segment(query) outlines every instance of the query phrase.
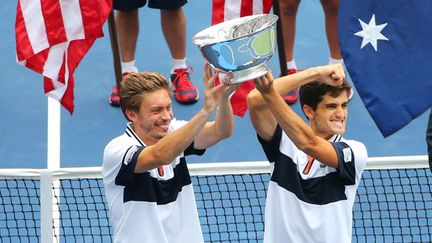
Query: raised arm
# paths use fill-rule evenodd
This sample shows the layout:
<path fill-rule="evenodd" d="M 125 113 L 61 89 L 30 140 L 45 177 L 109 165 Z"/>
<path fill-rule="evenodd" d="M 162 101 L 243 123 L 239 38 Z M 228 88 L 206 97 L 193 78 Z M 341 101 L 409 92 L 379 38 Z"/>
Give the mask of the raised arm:
<path fill-rule="evenodd" d="M 254 126 L 258 133 L 263 139 L 268 140 L 272 138 L 277 122 L 298 148 L 302 150 L 307 154 L 332 167 L 337 167 L 338 162 L 336 153 L 331 144 L 326 140 L 316 135 L 313 131 L 285 102 L 281 96 L 292 89 L 305 84 L 314 80 L 320 80 L 332 85 L 340 85 L 344 81 L 345 76 L 341 65 L 328 65 L 326 66 L 311 68 L 301 72 L 274 80 L 271 73 L 269 73 L 255 80 L 256 90 L 248 96 L 248 104 L 253 105 L 250 107 L 251 118 Z"/>
<path fill-rule="evenodd" d="M 271 139 L 275 130 L 277 123 L 277 121 L 268 106 L 260 93 L 257 89 L 253 89 L 249 94 L 247 98 L 248 107 L 251 120 L 254 127 L 260 137 L 267 141 Z M 300 86 L 317 79 L 320 78 L 320 74 L 316 68 L 312 68 L 293 74 L 281 77 L 273 81 L 271 88 L 274 88 L 277 93 L 281 95 L 285 95 L 290 91 Z M 265 75 L 269 77 L 270 74 Z M 272 75 L 270 79 L 273 79 Z"/>
<path fill-rule="evenodd" d="M 170 163 L 190 145 L 205 126 L 210 116 L 216 109 L 223 98 L 224 91 L 227 85 L 224 84 L 214 85 L 214 80 L 209 79 L 205 84 L 205 94 L 203 107 L 187 124 L 173 132 L 165 136 L 154 144 L 149 146 L 142 150 L 138 158 L 137 164 L 135 168 L 135 172 L 144 172 L 162 165 Z M 166 112 L 167 120 L 170 113 L 166 111 L 161 111 Z M 202 145 L 195 148 L 204 148 Z M 231 131 L 232 126 L 231 124 L 231 129 L 226 129 Z"/>
<path fill-rule="evenodd" d="M 203 128 L 197 136 L 194 142 L 194 147 L 198 149 L 204 149 L 209 147 L 215 144 L 221 140 L 230 136 L 231 136 L 234 124 L 232 108 L 230 104 L 230 96 L 235 90 L 238 86 L 237 84 L 233 84 L 229 85 L 226 84 L 224 89 L 221 95 L 219 106 L 218 105 L 215 121 L 207 122 Z M 212 74 L 211 67 L 207 64 L 205 64 L 204 71 L 204 80 L 209 80 L 209 82 L 214 82 L 215 78 L 217 77 L 218 73 Z M 231 75 L 227 74 L 224 78 L 229 79 Z"/>

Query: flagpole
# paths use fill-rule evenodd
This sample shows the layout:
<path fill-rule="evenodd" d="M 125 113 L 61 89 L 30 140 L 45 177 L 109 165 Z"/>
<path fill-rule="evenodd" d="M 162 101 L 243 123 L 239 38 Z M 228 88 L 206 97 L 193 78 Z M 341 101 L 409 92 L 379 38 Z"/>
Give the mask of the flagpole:
<path fill-rule="evenodd" d="M 113 9 L 109 14 L 108 19 L 108 24 L 110 39 L 111 47 L 113 56 L 114 66 L 115 75 L 117 86 L 118 88 L 122 79 L 121 72 L 120 56 L 119 52 L 117 35 L 115 22 L 114 11 Z"/>
<path fill-rule="evenodd" d="M 276 25 L 277 31 L 277 39 L 278 53 L 279 61 L 281 76 L 285 76 L 288 72 L 286 64 L 286 60 L 283 36 L 282 26 L 281 22 L 282 22 L 280 14 L 279 1 L 280 0 L 274 0 L 273 3 L 273 13 L 279 17 L 279 18 Z"/>

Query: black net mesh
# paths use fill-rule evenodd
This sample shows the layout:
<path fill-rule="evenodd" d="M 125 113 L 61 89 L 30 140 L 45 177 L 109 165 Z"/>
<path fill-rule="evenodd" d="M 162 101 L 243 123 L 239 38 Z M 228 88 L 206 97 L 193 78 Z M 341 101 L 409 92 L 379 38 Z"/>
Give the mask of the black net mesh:
<path fill-rule="evenodd" d="M 382 170 L 364 171 L 361 186 L 358 188 L 356 200 L 353 210 L 354 221 L 353 228 L 353 242 L 432 242 L 432 198 L 431 194 L 432 184 L 432 174 L 429 169 L 394 169 L 390 170 Z"/>
<path fill-rule="evenodd" d="M 354 221 L 353 226 L 353 242 L 432 242 L 432 174 L 429 169 L 393 169 L 389 170 L 365 170 L 353 210 Z M 198 176 L 192 178 L 205 242 L 261 242 L 263 238 L 264 224 L 264 209 L 267 185 L 270 178 L 268 174 L 246 174 L 242 175 Z M 111 242 L 113 232 L 109 220 L 102 179 L 63 179 L 60 184 L 52 183 L 56 188 L 59 184 L 59 212 L 53 214 L 60 221 L 58 234 L 55 239 L 60 242 Z M 0 242 L 40 242 L 40 228 L 39 181 L 30 179 L 2 179 L 0 183 Z"/>
<path fill-rule="evenodd" d="M 202 227 L 204 238 L 206 242 L 256 242 L 263 239 L 264 223 L 263 215 L 266 195 L 266 186 L 269 179 L 269 174 L 258 174 L 256 175 L 236 175 L 204 176 L 194 177 L 193 181 L 198 210 Z"/>
<path fill-rule="evenodd" d="M 40 242 L 40 211 L 39 190 L 40 184 L 38 180 L 28 180 L 8 179 L 6 180 L 0 180 L 0 242 Z"/>
<path fill-rule="evenodd" d="M 108 211 L 103 188 L 103 181 L 100 179 L 68 179 L 66 180 L 61 180 L 60 205 L 59 209 L 60 221 L 60 242 L 110 242 L 113 232 L 109 220 Z"/>

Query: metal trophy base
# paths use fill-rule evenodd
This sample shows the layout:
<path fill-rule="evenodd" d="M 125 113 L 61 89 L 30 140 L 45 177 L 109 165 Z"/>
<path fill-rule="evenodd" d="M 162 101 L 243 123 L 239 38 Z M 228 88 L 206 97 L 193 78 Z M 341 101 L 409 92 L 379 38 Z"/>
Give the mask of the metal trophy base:
<path fill-rule="evenodd" d="M 229 78 L 227 83 L 230 83 L 235 84 L 240 83 L 260 77 L 264 75 L 270 70 L 267 65 L 264 63 L 261 65 L 246 69 L 232 72 L 233 77 L 230 80 Z"/>

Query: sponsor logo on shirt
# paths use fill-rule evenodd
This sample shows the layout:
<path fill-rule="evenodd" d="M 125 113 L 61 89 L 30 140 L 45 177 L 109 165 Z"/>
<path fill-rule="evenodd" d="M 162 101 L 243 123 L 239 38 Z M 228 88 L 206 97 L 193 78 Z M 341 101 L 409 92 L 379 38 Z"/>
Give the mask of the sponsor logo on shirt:
<path fill-rule="evenodd" d="M 159 176 L 162 177 L 164 176 L 164 170 L 163 166 L 160 166 L 157 168 Z"/>
<path fill-rule="evenodd" d="M 134 146 L 130 147 L 126 153 L 125 158 L 123 163 L 126 165 L 128 165 L 132 159 L 134 155 L 138 149 L 138 147 L 137 146 Z"/>
<path fill-rule="evenodd" d="M 305 175 L 309 174 L 310 171 L 313 164 L 315 160 L 312 156 L 307 155 L 308 162 L 305 167 L 303 171 L 304 176 Z"/>
<path fill-rule="evenodd" d="M 351 149 L 349 148 L 344 148 L 343 150 L 344 162 L 350 162 L 352 159 Z"/>

